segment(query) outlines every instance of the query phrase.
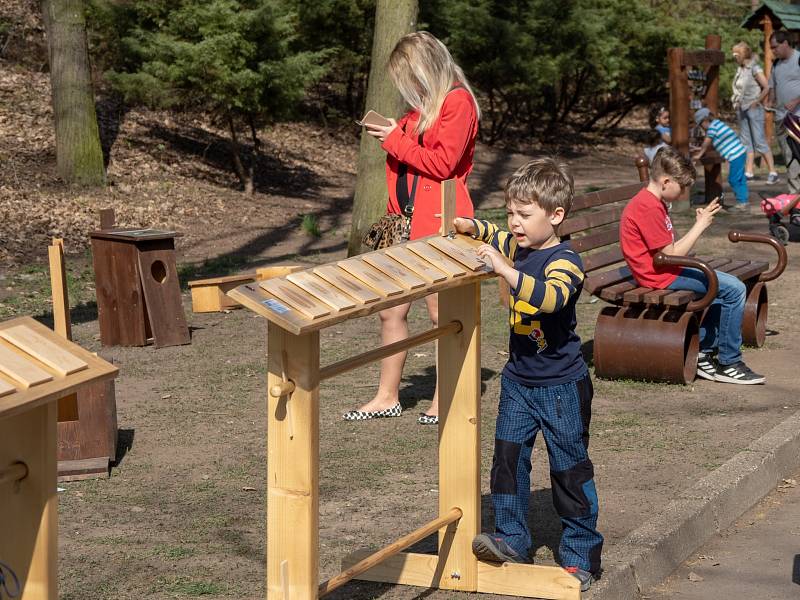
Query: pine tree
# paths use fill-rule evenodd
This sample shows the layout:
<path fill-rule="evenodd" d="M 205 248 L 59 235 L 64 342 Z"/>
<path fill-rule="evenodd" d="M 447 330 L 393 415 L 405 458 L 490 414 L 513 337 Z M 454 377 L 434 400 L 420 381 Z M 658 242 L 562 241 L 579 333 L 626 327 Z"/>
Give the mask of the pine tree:
<path fill-rule="evenodd" d="M 290 114 L 303 98 L 307 87 L 324 73 L 323 62 L 326 52 L 294 52 L 292 48 L 296 29 L 296 15 L 279 0 L 188 0 L 178 3 L 165 1 L 139 0 L 119 5 L 110 0 L 95 0 L 104 4 L 101 8 L 112 13 L 112 20 L 125 30 L 120 33 L 121 56 L 128 62 L 107 74 L 116 89 L 130 102 L 138 102 L 154 107 L 209 111 L 226 124 L 230 134 L 232 165 L 246 192 L 252 194 L 255 157 L 246 165 L 241 156 L 241 145 L 237 133 L 240 125 L 246 125 L 251 132 L 255 153 L 259 148 L 255 125 L 262 120 L 273 120 Z"/>

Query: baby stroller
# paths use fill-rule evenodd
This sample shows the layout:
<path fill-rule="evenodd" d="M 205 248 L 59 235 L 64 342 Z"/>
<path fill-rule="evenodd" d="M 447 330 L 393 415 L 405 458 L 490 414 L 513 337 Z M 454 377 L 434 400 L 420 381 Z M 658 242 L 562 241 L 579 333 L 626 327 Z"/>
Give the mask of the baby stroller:
<path fill-rule="evenodd" d="M 800 201 L 800 194 L 781 194 L 775 197 L 768 198 L 762 194 L 761 208 L 769 220 L 769 232 L 786 246 L 790 240 L 795 242 L 800 241 L 800 208 L 796 208 Z"/>

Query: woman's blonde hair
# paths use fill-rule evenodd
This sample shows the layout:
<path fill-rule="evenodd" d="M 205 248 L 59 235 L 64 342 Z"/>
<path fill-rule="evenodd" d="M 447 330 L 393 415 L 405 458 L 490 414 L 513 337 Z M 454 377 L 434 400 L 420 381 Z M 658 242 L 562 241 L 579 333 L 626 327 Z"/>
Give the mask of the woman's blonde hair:
<path fill-rule="evenodd" d="M 746 42 L 742 41 L 732 46 L 732 53 L 742 52 L 741 53 L 743 60 L 748 60 L 752 58 L 753 54 L 752 50 Z"/>
<path fill-rule="evenodd" d="M 438 117 L 447 94 L 457 82 L 466 89 L 472 97 L 475 107 L 477 118 L 480 119 L 480 110 L 474 94 L 461 68 L 456 64 L 446 46 L 432 34 L 422 31 L 408 34 L 399 40 L 391 54 L 388 63 L 390 77 L 406 102 L 420 113 L 420 119 L 416 128 L 416 133 L 422 133 L 432 126 Z"/>

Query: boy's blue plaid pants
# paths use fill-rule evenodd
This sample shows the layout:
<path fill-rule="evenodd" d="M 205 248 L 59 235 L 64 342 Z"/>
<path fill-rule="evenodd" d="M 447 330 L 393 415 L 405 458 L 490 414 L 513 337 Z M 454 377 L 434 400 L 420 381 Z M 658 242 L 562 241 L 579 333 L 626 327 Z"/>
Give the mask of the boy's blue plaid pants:
<path fill-rule="evenodd" d="M 491 474 L 491 491 L 495 514 L 496 535 L 503 538 L 520 556 L 528 556 L 533 542 L 527 524 L 530 494 L 531 453 L 537 434 L 542 431 L 549 456 L 553 502 L 562 524 L 562 537 L 559 549 L 560 563 L 564 566 L 575 566 L 592 573 L 599 572 L 603 536 L 597 531 L 598 503 L 593 477 L 593 466 L 587 453 L 593 389 L 590 377 L 586 375 L 583 379 L 559 385 L 540 387 L 527 387 L 503 375 L 495 438 L 495 449 Z"/>

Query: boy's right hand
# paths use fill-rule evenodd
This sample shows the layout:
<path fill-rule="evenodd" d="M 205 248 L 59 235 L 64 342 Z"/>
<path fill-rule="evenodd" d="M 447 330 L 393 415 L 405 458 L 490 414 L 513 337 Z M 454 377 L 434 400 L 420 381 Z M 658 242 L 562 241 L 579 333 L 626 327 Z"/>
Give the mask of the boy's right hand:
<path fill-rule="evenodd" d="M 472 235 L 476 233 L 473 221 L 471 219 L 456 217 L 453 221 L 453 225 L 457 233 Z"/>
<path fill-rule="evenodd" d="M 720 211 L 722 207 L 717 197 L 704 207 L 696 209 L 696 223 L 705 229 L 711 225 L 714 219 L 714 216 Z"/>

